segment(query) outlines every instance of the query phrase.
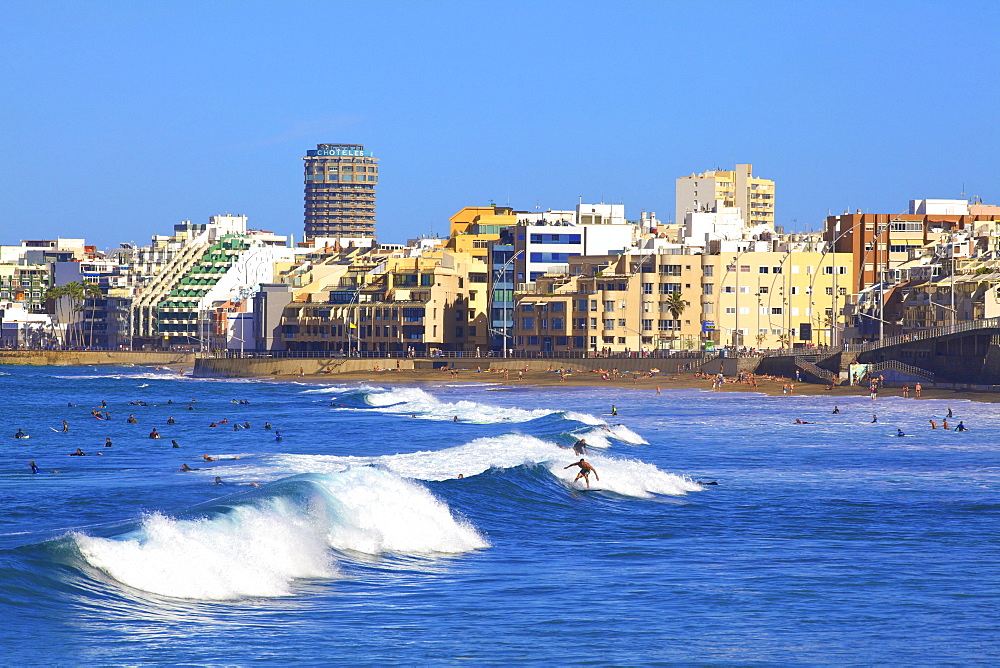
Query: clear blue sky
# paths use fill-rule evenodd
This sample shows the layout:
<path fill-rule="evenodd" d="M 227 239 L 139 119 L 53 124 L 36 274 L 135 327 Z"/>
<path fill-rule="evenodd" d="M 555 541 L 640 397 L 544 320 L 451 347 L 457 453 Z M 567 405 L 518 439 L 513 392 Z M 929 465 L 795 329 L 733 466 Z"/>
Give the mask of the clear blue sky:
<path fill-rule="evenodd" d="M 971 196 L 1000 204 L 1000 6 L 999 2 L 475 2 L 57 2 L 8 0 L 0 5 L 0 244 L 24 238 L 84 237 L 102 247 L 148 239 L 186 218 L 200 223 L 216 212 L 246 213 L 253 227 L 302 236 L 302 155 L 318 142 L 365 143 L 381 160 L 378 211 L 379 239 L 392 243 L 430 232 L 446 233 L 448 217 L 464 205 L 510 204 L 519 209 L 571 208 L 578 200 L 624 202 L 630 219 L 644 209 L 672 219 L 675 178 L 708 169 L 752 162 L 756 174 L 777 181 L 777 223 L 816 229 L 829 210 L 901 211 L 911 198 Z"/>

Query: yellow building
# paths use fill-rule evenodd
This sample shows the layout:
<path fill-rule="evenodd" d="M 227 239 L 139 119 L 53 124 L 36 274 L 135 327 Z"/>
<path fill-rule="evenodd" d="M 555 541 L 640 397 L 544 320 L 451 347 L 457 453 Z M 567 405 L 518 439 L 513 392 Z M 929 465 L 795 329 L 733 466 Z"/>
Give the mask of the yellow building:
<path fill-rule="evenodd" d="M 489 345 L 488 316 L 488 270 L 484 262 L 467 254 L 435 250 L 416 257 L 402 257 L 397 254 L 366 253 L 347 259 L 335 272 L 312 271 L 317 280 L 295 291 L 292 302 L 285 307 L 282 319 L 282 337 L 287 350 L 388 353 L 400 353 L 412 348 L 420 354 L 435 350 L 476 352 L 487 350 Z"/>
<path fill-rule="evenodd" d="M 797 344 L 833 345 L 838 343 L 843 321 L 841 314 L 850 293 L 854 267 L 851 253 L 824 253 L 812 250 L 792 250 L 788 252 L 736 252 L 702 256 L 703 280 L 701 307 L 706 330 L 711 332 L 716 345 L 766 349 L 785 348 Z"/>
<path fill-rule="evenodd" d="M 570 260 L 569 275 L 547 274 L 524 286 L 525 290 L 517 295 L 513 318 L 514 347 L 520 350 L 547 352 L 552 351 L 640 352 L 661 349 L 699 349 L 701 341 L 700 293 L 702 268 L 700 256 L 668 253 L 612 256 L 581 256 Z"/>
<path fill-rule="evenodd" d="M 739 207 L 747 226 L 752 227 L 763 224 L 773 228 L 775 220 L 774 211 L 775 183 L 771 180 L 756 177 L 752 175 L 752 164 L 737 164 L 732 171 L 715 170 L 678 178 L 675 187 L 676 196 L 675 223 L 683 223 L 686 212 L 713 211 L 717 205 L 727 207 Z"/>

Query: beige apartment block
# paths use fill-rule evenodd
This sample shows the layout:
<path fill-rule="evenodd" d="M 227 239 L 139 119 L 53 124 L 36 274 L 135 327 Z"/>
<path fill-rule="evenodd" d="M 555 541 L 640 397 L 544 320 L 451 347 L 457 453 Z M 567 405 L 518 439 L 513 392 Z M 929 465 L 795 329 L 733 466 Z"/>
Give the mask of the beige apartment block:
<path fill-rule="evenodd" d="M 649 253 L 645 255 L 585 256 L 571 259 L 569 274 L 547 274 L 523 286 L 524 290 L 516 296 L 513 333 L 515 349 L 536 352 L 583 351 L 640 352 L 661 349 L 698 349 L 701 343 L 700 298 L 701 280 L 701 257 L 694 255 Z"/>
<path fill-rule="evenodd" d="M 360 256 L 325 290 L 316 292 L 298 291 L 282 317 L 282 334 L 287 350 L 313 351 L 399 353 L 412 348 L 419 353 L 443 351 L 485 352 L 489 347 L 488 316 L 488 269 L 484 262 L 467 254 L 436 251 L 420 257 L 386 257 Z"/>
<path fill-rule="evenodd" d="M 713 170 L 676 179 L 675 189 L 676 197 L 675 223 L 684 222 L 686 212 L 713 211 L 717 205 L 725 207 L 739 207 L 748 228 L 763 224 L 773 228 L 774 222 L 775 185 L 774 181 L 753 176 L 751 164 L 737 164 L 732 171 Z"/>
<path fill-rule="evenodd" d="M 851 254 L 800 250 L 786 252 L 734 252 L 703 256 L 703 280 L 701 306 L 704 321 L 716 345 L 766 349 L 786 348 L 795 345 L 833 345 L 840 342 L 838 337 L 843 325 L 842 311 L 852 291 L 853 265 Z"/>

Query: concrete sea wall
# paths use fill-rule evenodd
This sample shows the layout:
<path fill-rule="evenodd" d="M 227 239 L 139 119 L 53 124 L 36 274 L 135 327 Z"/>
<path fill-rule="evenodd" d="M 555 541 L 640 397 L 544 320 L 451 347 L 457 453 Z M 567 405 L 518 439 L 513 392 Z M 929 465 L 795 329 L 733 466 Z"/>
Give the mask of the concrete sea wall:
<path fill-rule="evenodd" d="M 14 351 L 0 351 L 0 365 L 45 365 L 68 366 L 98 366 L 102 365 L 117 366 L 137 365 L 142 366 L 170 366 L 193 367 L 196 356 L 192 353 L 171 352 L 121 351 L 60 351 L 56 350 L 28 351 L 12 350 Z"/>

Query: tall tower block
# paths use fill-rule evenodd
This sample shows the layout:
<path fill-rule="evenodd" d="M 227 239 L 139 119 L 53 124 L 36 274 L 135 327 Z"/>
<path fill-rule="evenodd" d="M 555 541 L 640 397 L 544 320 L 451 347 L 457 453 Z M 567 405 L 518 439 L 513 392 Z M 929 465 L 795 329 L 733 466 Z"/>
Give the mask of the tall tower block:
<path fill-rule="evenodd" d="M 375 222 L 376 191 L 378 180 L 378 160 L 361 144 L 318 144 L 316 150 L 308 150 L 304 159 L 304 231 L 307 240 L 317 237 L 376 238 Z"/>

